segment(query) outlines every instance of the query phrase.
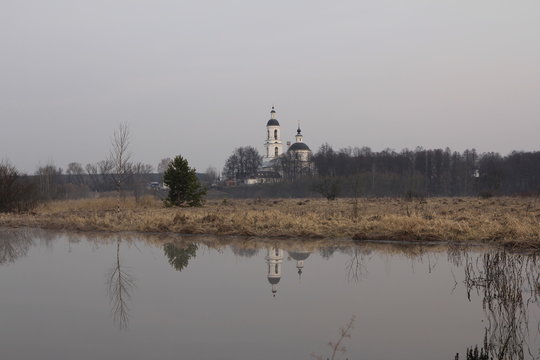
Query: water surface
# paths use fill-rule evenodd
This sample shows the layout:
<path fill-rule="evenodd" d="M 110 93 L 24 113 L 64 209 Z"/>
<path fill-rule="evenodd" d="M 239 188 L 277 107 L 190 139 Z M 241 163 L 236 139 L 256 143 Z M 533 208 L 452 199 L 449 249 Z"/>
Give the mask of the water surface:
<path fill-rule="evenodd" d="M 475 346 L 501 359 L 540 359 L 539 311 L 538 298 L 540 266 L 535 255 L 509 253 L 490 248 L 465 249 L 442 246 L 399 245 L 329 241 L 308 242 L 227 238 L 98 234 L 94 235 L 69 234 L 32 230 L 4 230 L 0 234 L 0 359 L 309 359 L 311 354 L 327 357 L 332 352 L 327 342 L 339 340 L 339 330 L 354 317 L 354 327 L 343 343 L 348 351 L 341 358 L 359 359 L 454 359 L 458 352 L 463 360 L 466 350 Z"/>

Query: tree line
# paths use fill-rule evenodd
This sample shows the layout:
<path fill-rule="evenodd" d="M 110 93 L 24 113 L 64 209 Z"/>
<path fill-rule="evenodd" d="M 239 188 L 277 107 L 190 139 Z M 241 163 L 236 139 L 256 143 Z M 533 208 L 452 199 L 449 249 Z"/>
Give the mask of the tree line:
<path fill-rule="evenodd" d="M 280 181 L 275 184 L 265 184 L 237 189 L 225 189 L 233 196 L 307 196 L 317 194 L 330 198 L 338 196 L 483 196 L 487 197 L 495 195 L 540 195 L 540 152 L 515 151 L 505 156 L 495 152 L 478 153 L 474 148 L 460 152 L 449 149 L 426 149 L 419 147 L 413 150 L 405 149 L 399 152 L 389 149 L 374 151 L 367 147 L 348 147 L 335 150 L 330 144 L 323 144 L 312 157 L 314 171 L 309 174 L 295 172 L 295 158 L 285 154 L 275 161 L 273 170 L 280 173 Z M 256 175 L 262 159 L 256 149 L 249 147 L 237 148 L 225 165 L 223 173 L 226 178 L 239 180 Z"/>
<path fill-rule="evenodd" d="M 69 163 L 66 171 L 52 164 L 39 167 L 34 175 L 21 174 L 12 164 L 5 160 L 0 162 L 0 212 L 19 212 L 30 211 L 39 203 L 52 200 L 84 198 L 89 197 L 91 193 L 115 192 L 118 200 L 117 210 L 120 211 L 122 197 L 127 194 L 132 195 L 138 203 L 142 195 L 151 194 L 164 200 L 167 206 L 201 206 L 207 191 L 205 185 L 200 180 L 194 169 L 189 166 L 188 161 L 179 155 L 173 159 L 163 158 L 158 165 L 158 173 L 152 173 L 153 169 L 151 165 L 133 161 L 129 147 L 130 141 L 129 126 L 123 122 L 115 130 L 111 139 L 111 149 L 107 159 L 94 163 L 90 163 L 83 167 L 81 163 L 75 162 Z M 218 177 L 214 168 L 209 168 L 204 178 L 211 183 Z"/>
<path fill-rule="evenodd" d="M 379 196 L 400 195 L 411 193 L 427 196 L 530 195 L 540 193 L 540 152 L 521 152 L 515 151 L 505 156 L 492 152 L 478 154 L 475 149 L 466 150 L 462 152 L 452 151 L 448 148 L 427 150 L 419 147 L 414 150 L 405 149 L 400 152 L 388 149 L 376 153 L 368 148 L 344 148 L 337 151 L 325 143 L 313 157 L 319 178 L 331 177 L 343 179 L 344 184 L 348 184 L 347 192 L 351 193 L 355 189 L 352 183 L 361 188 L 362 193 Z"/>
<path fill-rule="evenodd" d="M 96 193 L 118 192 L 127 193 L 138 198 L 143 195 L 150 192 L 147 185 L 151 182 L 160 181 L 161 175 L 152 173 L 152 165 L 139 163 L 128 163 L 121 174 L 116 173 L 111 162 L 107 160 L 87 164 L 84 168 L 80 163 L 71 162 L 65 170 L 50 163 L 40 167 L 31 175 L 24 174 L 17 170 L 15 166 L 5 160 L 0 163 L 0 212 L 9 210 L 22 211 L 28 210 L 38 203 L 52 200 L 86 198 Z"/>
<path fill-rule="evenodd" d="M 33 175 L 25 175 L 20 172 L 7 160 L 0 161 L 0 212 L 31 210 L 37 203 L 53 200 L 83 198 L 98 192 L 115 192 L 119 198 L 126 193 L 134 196 L 137 201 L 144 193 L 156 192 L 148 188 L 148 184 L 152 182 L 158 182 L 162 180 L 162 174 L 152 174 L 153 169 L 151 165 L 133 161 L 129 150 L 130 138 L 129 126 L 122 122 L 115 131 L 112 138 L 109 156 L 104 160 L 93 163 L 89 163 L 84 166 L 80 163 L 74 162 L 69 163 L 65 171 L 51 163 L 39 167 Z M 163 168 L 170 163 L 170 159 L 164 159 L 168 164 L 160 163 L 159 167 Z"/>

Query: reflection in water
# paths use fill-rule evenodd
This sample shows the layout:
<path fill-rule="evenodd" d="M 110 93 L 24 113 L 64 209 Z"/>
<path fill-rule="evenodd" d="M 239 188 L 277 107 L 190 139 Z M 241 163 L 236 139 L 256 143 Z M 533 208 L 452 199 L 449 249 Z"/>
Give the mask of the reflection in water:
<path fill-rule="evenodd" d="M 231 249 L 234 254 L 243 257 L 251 258 L 259 253 L 259 249 L 255 248 L 249 248 L 242 246 L 235 245 L 231 245 Z"/>
<path fill-rule="evenodd" d="M 281 268 L 283 261 L 283 250 L 279 248 L 274 246 L 275 247 L 268 247 L 267 250 L 266 262 L 268 266 L 268 272 L 267 277 L 268 281 L 272 286 L 272 291 L 274 298 L 277 291 L 277 286 L 280 281 L 281 277 Z"/>
<path fill-rule="evenodd" d="M 325 246 L 319 248 L 319 253 L 322 258 L 326 260 L 329 260 L 338 248 L 337 246 Z"/>
<path fill-rule="evenodd" d="M 129 310 L 128 301 L 131 297 L 131 292 L 134 287 L 134 281 L 132 277 L 121 264 L 120 259 L 120 246 L 121 240 L 117 238 L 116 251 L 116 260 L 107 277 L 107 285 L 109 298 L 112 304 L 113 319 L 118 325 L 121 330 L 127 329 L 129 321 Z"/>
<path fill-rule="evenodd" d="M 164 244 L 164 251 L 169 263 L 172 267 L 178 271 L 182 271 L 183 269 L 187 267 L 190 259 L 195 257 L 199 246 L 195 243 L 191 243 L 187 244 L 184 248 L 179 247 L 172 243 Z"/>
<path fill-rule="evenodd" d="M 304 265 L 304 260 L 305 260 L 309 257 L 311 253 L 307 251 L 288 251 L 289 255 L 292 259 L 296 260 L 296 267 L 298 271 L 299 277 L 300 278 L 301 278 L 302 272 Z"/>
<path fill-rule="evenodd" d="M 282 276 L 282 267 L 284 255 L 284 250 L 276 245 L 267 247 L 267 254 L 265 258 L 268 270 L 267 277 L 268 282 L 272 285 L 272 293 L 274 297 L 277 292 L 277 288 Z M 304 266 L 304 261 L 310 256 L 311 252 L 299 249 L 301 250 L 294 250 L 288 251 L 290 261 L 290 259 L 296 260 L 296 267 L 300 280 Z"/>
<path fill-rule="evenodd" d="M 523 359 L 527 356 L 534 359 L 540 358 L 540 350 L 529 346 L 531 335 L 535 337 L 539 329 L 539 324 L 534 324 L 532 335 L 529 320 L 529 306 L 533 305 L 538 306 L 538 299 L 540 268 L 536 255 L 510 254 L 503 251 L 489 252 L 474 258 L 467 252 L 463 254 L 464 261 L 465 283 L 469 300 L 473 291 L 482 297 L 482 303 L 487 321 L 484 344 L 478 352 L 478 346 L 467 350 L 467 359 Z M 460 358 L 456 354 L 456 359 Z"/>
<path fill-rule="evenodd" d="M 487 330 L 486 333 L 484 337 L 484 342 L 482 347 L 480 349 L 477 345 L 473 348 L 468 348 L 465 354 L 465 360 L 494 360 L 494 358 L 493 357 L 489 355 L 489 346 L 487 340 Z M 459 360 L 460 358 L 459 353 L 456 355 L 454 360 Z"/>
<path fill-rule="evenodd" d="M 33 235 L 28 231 L 17 231 L 0 229 L 0 265 L 13 262 L 20 257 L 26 256 L 33 242 Z"/>
<path fill-rule="evenodd" d="M 453 272 L 451 278 L 438 269 L 434 276 L 451 281 L 446 285 L 452 297 L 461 296 L 459 291 L 452 291 L 459 286 L 464 291 L 470 302 L 465 311 L 474 310 L 483 311 L 483 321 L 475 331 L 479 334 L 473 334 L 476 339 L 458 349 L 450 349 L 446 356 L 451 357 L 458 350 L 462 351 L 454 359 L 540 359 L 538 345 L 540 328 L 536 317 L 538 313 L 540 285 L 540 261 L 537 255 L 521 254 L 490 249 L 464 249 L 440 246 L 429 247 L 417 245 L 408 246 L 377 243 L 358 243 L 342 241 L 325 241 L 304 242 L 268 240 L 200 237 L 175 238 L 173 243 L 164 244 L 171 238 L 138 235 L 132 239 L 127 236 L 121 240 L 114 234 L 83 235 L 74 234 L 68 241 L 69 246 L 86 237 L 97 249 L 102 243 L 107 245 L 106 251 L 116 250 L 115 262 L 107 276 L 107 291 L 112 307 L 114 322 L 122 329 L 127 329 L 130 316 L 129 306 L 135 283 L 120 257 L 121 245 L 135 241 L 143 241 L 159 251 L 163 250 L 170 265 L 178 271 L 183 271 L 200 249 L 228 249 L 238 256 L 251 257 L 266 249 L 264 260 L 260 256 L 252 265 L 263 272 L 263 260 L 267 268 L 267 281 L 271 284 L 272 294 L 276 296 L 279 286 L 283 292 L 283 278 L 290 270 L 302 275 L 317 271 L 316 266 L 324 263 L 340 269 L 338 277 L 346 275 L 349 280 L 362 282 L 369 276 L 376 276 L 384 261 L 400 264 L 423 265 L 420 271 L 431 272 L 438 260 L 446 255 L 449 262 L 440 268 Z M 28 251 L 33 246 L 44 246 L 51 249 L 46 255 L 53 254 L 56 247 L 52 241 L 58 239 L 58 234 L 23 230 L 0 230 L 0 265 L 15 262 L 18 258 L 28 255 L 29 260 L 44 255 Z M 385 286 L 384 282 L 365 281 L 365 288 L 377 291 Z M 14 266 L 14 271 L 3 271 L 6 277 L 21 276 L 18 280 L 24 284 L 26 280 Z M 296 267 L 296 271 L 290 262 L 283 269 L 285 251 Z M 435 278 L 431 277 L 427 280 L 423 279 L 419 286 L 428 286 Z M 207 276 L 193 271 L 187 277 Z M 287 304 L 285 299 L 272 305 L 278 308 L 282 304 Z M 245 286 L 243 294 L 252 290 L 251 286 Z M 267 289 L 263 279 L 259 278 L 260 285 Z M 214 256 L 227 256 L 227 250 Z M 140 286 L 137 291 L 144 292 L 145 286 Z M 323 304 L 320 309 L 324 310 L 327 304 Z M 328 276 L 329 281 L 337 278 Z M 318 299 L 309 299 L 315 303 Z M 86 241 L 81 241 L 82 248 Z"/>
<path fill-rule="evenodd" d="M 352 251 L 350 258 L 347 262 L 346 266 L 347 272 L 347 277 L 349 281 L 354 280 L 352 281 L 358 282 L 360 279 L 363 273 L 367 271 L 364 260 L 364 256 L 369 254 L 369 252 L 363 252 L 360 248 L 356 247 Z"/>

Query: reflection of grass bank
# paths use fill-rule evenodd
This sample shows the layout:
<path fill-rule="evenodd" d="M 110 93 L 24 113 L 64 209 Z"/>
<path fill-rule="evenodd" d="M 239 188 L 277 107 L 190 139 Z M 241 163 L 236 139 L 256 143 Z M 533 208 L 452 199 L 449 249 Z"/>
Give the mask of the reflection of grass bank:
<path fill-rule="evenodd" d="M 32 214 L 0 214 L 0 226 L 26 226 L 87 231 L 97 230 L 109 231 L 169 232 L 195 234 L 241 235 L 272 237 L 327 238 L 352 238 L 358 240 L 407 240 L 497 242 L 506 245 L 540 247 L 540 202 L 530 198 L 496 198 L 488 199 L 466 198 L 432 198 L 425 201 L 383 198 L 379 199 L 359 199 L 357 205 L 353 199 L 341 199 L 330 202 L 318 199 L 304 200 L 242 200 L 210 201 L 202 208 L 164 208 L 160 202 L 150 199 L 145 199 L 138 203 L 131 199 L 124 201 L 122 211 L 116 212 L 116 199 L 98 199 L 54 202 L 40 207 Z"/>

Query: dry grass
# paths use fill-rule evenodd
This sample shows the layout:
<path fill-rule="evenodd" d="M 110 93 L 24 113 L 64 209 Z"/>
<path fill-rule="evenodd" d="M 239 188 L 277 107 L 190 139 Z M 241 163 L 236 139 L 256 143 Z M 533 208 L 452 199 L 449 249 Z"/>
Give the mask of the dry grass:
<path fill-rule="evenodd" d="M 253 200 L 211 200 L 202 208 L 166 208 L 157 200 L 146 198 L 137 203 L 132 199 L 123 200 L 121 212 L 116 211 L 116 198 L 107 198 L 53 202 L 42 206 L 28 214 L 0 214 L 0 226 L 20 227 L 24 226 L 83 231 L 107 231 L 168 232 L 190 234 L 236 235 L 264 237 L 309 238 L 339 238 L 361 240 L 443 241 L 460 242 L 494 242 L 498 244 L 533 248 L 540 247 L 540 202 L 534 198 L 514 198 L 507 197 L 489 199 L 467 198 L 432 198 L 425 201 L 392 198 L 374 199 L 359 199 L 356 205 L 354 199 L 341 199 L 330 202 L 321 199 Z"/>

